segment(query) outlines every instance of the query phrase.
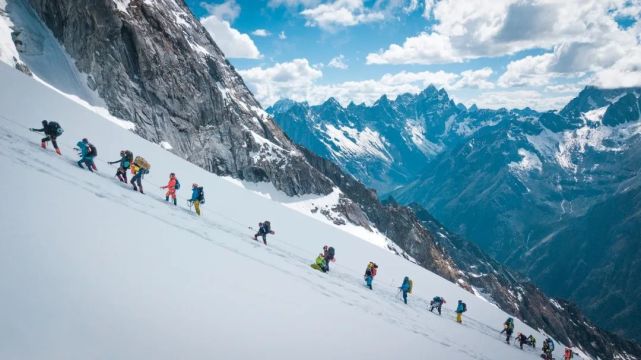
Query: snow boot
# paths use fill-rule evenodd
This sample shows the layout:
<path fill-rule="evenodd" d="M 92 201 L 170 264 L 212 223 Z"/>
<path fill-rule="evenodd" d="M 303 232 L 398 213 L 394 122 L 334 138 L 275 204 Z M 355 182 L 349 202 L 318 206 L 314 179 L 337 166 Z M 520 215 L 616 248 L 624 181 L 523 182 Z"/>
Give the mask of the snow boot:
<path fill-rule="evenodd" d="M 56 148 L 55 151 L 58 155 L 61 155 L 61 152 L 59 148 Z"/>
<path fill-rule="evenodd" d="M 177 200 L 175 197 L 173 200 L 174 205 L 177 206 Z"/>
<path fill-rule="evenodd" d="M 42 141 L 41 143 L 41 147 L 42 149 L 46 149 L 47 145 L 45 141 Z"/>

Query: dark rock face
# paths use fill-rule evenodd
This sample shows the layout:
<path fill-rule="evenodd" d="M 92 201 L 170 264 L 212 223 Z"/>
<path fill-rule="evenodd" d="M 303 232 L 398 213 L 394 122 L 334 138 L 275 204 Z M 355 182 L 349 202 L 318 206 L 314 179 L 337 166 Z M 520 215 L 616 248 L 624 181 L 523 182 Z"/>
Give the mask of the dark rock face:
<path fill-rule="evenodd" d="M 332 191 L 330 182 L 307 165 L 304 159 L 282 132 L 262 110 L 241 79 L 205 30 L 182 1 L 168 0 L 143 1 L 135 0 L 129 2 L 125 11 L 119 10 L 113 0 L 29 0 L 33 8 L 75 61 L 77 68 L 90 76 L 90 87 L 95 88 L 113 115 L 133 122 L 137 125 L 136 132 L 147 139 L 156 142 L 166 141 L 170 143 L 175 153 L 210 171 L 252 181 L 270 181 L 279 189 L 290 195 L 309 193 L 327 194 Z"/>
<path fill-rule="evenodd" d="M 610 126 L 615 126 L 629 122 L 638 121 L 641 117 L 641 98 L 637 98 L 634 93 L 631 92 L 623 96 L 616 102 L 609 106 L 603 117 L 603 124 Z"/>

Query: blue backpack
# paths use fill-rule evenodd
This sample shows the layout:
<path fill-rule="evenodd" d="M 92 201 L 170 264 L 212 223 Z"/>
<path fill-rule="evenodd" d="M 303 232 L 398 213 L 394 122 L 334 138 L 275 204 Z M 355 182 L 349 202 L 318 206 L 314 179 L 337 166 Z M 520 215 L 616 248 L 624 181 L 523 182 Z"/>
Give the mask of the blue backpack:
<path fill-rule="evenodd" d="M 180 188 L 180 184 L 177 178 L 176 179 L 175 190 L 179 190 Z"/>

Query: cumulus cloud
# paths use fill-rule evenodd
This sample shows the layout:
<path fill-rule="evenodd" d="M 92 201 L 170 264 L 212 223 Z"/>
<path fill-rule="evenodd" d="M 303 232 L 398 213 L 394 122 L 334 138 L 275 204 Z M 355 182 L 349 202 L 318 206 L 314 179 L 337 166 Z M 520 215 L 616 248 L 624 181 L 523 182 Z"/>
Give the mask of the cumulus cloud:
<path fill-rule="evenodd" d="M 493 89 L 495 84 L 487 79 L 493 74 L 493 69 L 486 67 L 481 69 L 475 70 L 467 70 L 460 73 L 460 79 L 454 83 L 453 88 L 457 89 L 464 88 Z"/>
<path fill-rule="evenodd" d="M 617 61 L 610 67 L 596 72 L 593 83 L 597 86 L 607 88 L 634 87 L 641 86 L 641 66 L 640 62 L 641 56 L 641 48 L 638 47 L 631 50 L 628 54 Z"/>
<path fill-rule="evenodd" d="M 544 54 L 539 56 L 528 56 L 518 60 L 509 63 L 505 72 L 498 78 L 498 84 L 503 87 L 524 86 L 540 86 L 547 85 L 550 81 L 554 74 L 550 72 L 549 68 L 554 58 L 554 54 Z"/>
<path fill-rule="evenodd" d="M 252 32 L 252 35 L 262 37 L 266 37 L 271 35 L 271 34 L 268 30 L 264 29 L 257 29 Z"/>
<path fill-rule="evenodd" d="M 307 89 L 311 88 L 315 80 L 322 77 L 322 72 L 311 66 L 307 59 L 295 59 L 290 62 L 278 63 L 271 67 L 266 68 L 260 67 L 256 67 L 245 70 L 238 71 L 263 106 L 270 105 L 281 98 L 292 98 L 301 101 L 305 99 Z"/>
<path fill-rule="evenodd" d="M 327 66 L 339 69 L 347 69 L 348 67 L 344 60 L 345 60 L 344 55 L 340 55 L 333 58 L 328 62 Z"/>
<path fill-rule="evenodd" d="M 630 47 L 633 40 L 638 41 L 632 33 L 635 29 L 627 31 L 617 24 L 615 17 L 622 12 L 629 13 L 629 2 L 622 0 L 552 0 L 542 1 L 496 0 L 491 2 L 480 0 L 443 0 L 438 2 L 425 0 L 424 16 L 435 23 L 429 31 L 409 37 L 401 44 L 391 44 L 388 48 L 367 55 L 368 64 L 429 64 L 459 62 L 469 59 L 507 55 L 530 49 L 554 49 L 558 59 L 554 64 L 557 72 L 579 71 L 592 67 L 589 61 L 596 60 L 603 66 L 621 54 L 620 48 Z"/>
<path fill-rule="evenodd" d="M 461 62 L 464 58 L 456 54 L 449 37 L 436 33 L 422 33 L 417 36 L 407 38 L 402 45 L 391 44 L 387 50 L 382 50 L 377 53 L 371 53 L 366 56 L 366 64 L 433 64 Z"/>
<path fill-rule="evenodd" d="M 317 26 L 326 30 L 333 30 L 337 28 L 344 27 L 354 26 L 359 24 L 380 21 L 384 19 L 383 13 L 379 11 L 373 11 L 364 6 L 363 0 L 334 0 L 333 2 L 320 4 L 315 7 L 303 10 L 300 14 L 306 17 L 306 26 Z"/>
<path fill-rule="evenodd" d="M 465 71 L 459 74 L 442 71 L 433 72 L 429 71 L 413 72 L 405 71 L 385 74 L 377 79 L 372 79 L 356 81 L 349 81 L 333 84 L 319 84 L 318 80 L 322 78 L 323 74 L 319 67 L 312 66 L 307 59 L 296 59 L 290 62 L 278 63 L 271 67 L 258 67 L 239 71 L 241 75 L 262 105 L 267 106 L 282 98 L 287 98 L 299 101 L 307 101 L 312 104 L 323 103 L 328 97 L 334 97 L 345 105 L 352 101 L 359 103 L 372 103 L 383 95 L 393 97 L 405 93 L 418 93 L 431 84 L 451 90 L 478 88 L 488 89 L 493 87 L 492 83 L 487 80 L 492 74 L 492 70 L 488 68 Z"/>
<path fill-rule="evenodd" d="M 214 5 L 206 5 L 209 15 L 201 19 L 201 23 L 210 34 L 217 44 L 228 58 L 244 58 L 255 59 L 263 57 L 249 35 L 242 33 L 232 27 L 230 23 L 237 18 L 240 13 L 240 6 L 233 0 L 228 0 L 220 4 Z"/>
<path fill-rule="evenodd" d="M 535 90 L 511 90 L 509 91 L 483 92 L 482 94 L 463 100 L 464 103 L 469 105 L 474 104 L 482 108 L 498 109 L 499 108 L 522 108 L 529 107 L 540 111 L 560 109 L 568 103 L 577 94 L 555 95 L 547 95 Z"/>
<path fill-rule="evenodd" d="M 202 3 L 203 7 L 208 11 L 209 15 L 214 16 L 219 19 L 228 21 L 232 22 L 239 16 L 241 9 L 235 0 L 227 0 L 222 3 L 216 4 Z"/>

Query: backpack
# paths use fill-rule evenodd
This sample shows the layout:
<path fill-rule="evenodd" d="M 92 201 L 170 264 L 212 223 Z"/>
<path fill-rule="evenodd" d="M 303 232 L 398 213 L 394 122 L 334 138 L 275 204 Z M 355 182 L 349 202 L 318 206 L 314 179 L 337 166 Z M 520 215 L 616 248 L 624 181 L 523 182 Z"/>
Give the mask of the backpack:
<path fill-rule="evenodd" d="M 56 136 L 61 136 L 64 130 L 61 127 L 57 122 L 49 122 L 48 124 L 49 130 Z"/>
<path fill-rule="evenodd" d="M 441 302 L 441 298 L 439 296 L 435 296 L 437 297 L 434 297 L 432 301 L 435 303 L 439 303 Z"/>
<path fill-rule="evenodd" d="M 178 179 L 176 177 L 175 189 L 175 190 L 179 190 L 180 188 L 180 184 Z"/>
<path fill-rule="evenodd" d="M 462 303 L 462 309 L 464 313 L 465 311 L 466 313 L 467 309 L 466 303 Z"/>
<path fill-rule="evenodd" d="M 134 160 L 134 164 L 139 167 L 143 169 L 148 170 L 150 169 L 150 165 L 144 158 L 140 156 L 136 156 Z"/>
<path fill-rule="evenodd" d="M 205 200 L 203 187 L 198 187 L 199 192 L 198 197 L 198 201 L 201 203 L 199 204 L 204 204 Z"/>
<path fill-rule="evenodd" d="M 411 295 L 413 286 L 413 282 L 410 278 L 408 281 L 409 288 L 408 286 L 408 293 L 410 293 Z"/>
<path fill-rule="evenodd" d="M 88 147 L 89 150 L 87 155 L 89 156 L 96 157 L 97 155 L 97 151 L 96 147 L 92 144 L 89 144 Z"/>
<path fill-rule="evenodd" d="M 125 156 L 129 162 L 129 163 L 133 162 L 133 153 L 131 151 L 127 150 L 124 151 L 125 155 Z"/>
<path fill-rule="evenodd" d="M 268 234 L 271 230 L 271 225 L 270 221 L 264 221 L 263 224 L 264 228 Z"/>
<path fill-rule="evenodd" d="M 329 247 L 328 250 L 328 256 L 329 254 L 328 258 L 330 259 L 333 259 L 335 254 L 335 251 L 333 247 Z"/>

